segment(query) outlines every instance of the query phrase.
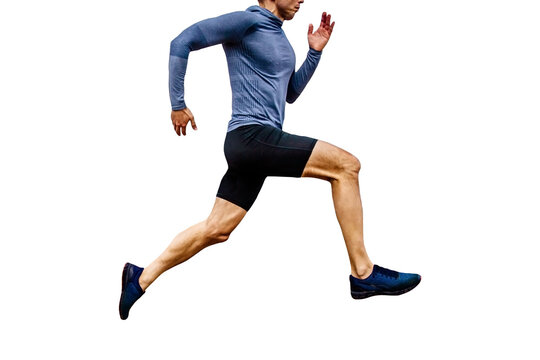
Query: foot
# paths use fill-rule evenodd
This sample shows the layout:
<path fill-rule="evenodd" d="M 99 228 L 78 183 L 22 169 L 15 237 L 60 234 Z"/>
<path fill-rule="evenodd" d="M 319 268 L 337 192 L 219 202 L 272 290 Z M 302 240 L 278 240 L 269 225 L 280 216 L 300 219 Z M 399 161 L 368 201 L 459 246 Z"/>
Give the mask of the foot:
<path fill-rule="evenodd" d="M 365 279 L 359 279 L 351 275 L 350 276 L 351 296 L 355 299 L 362 299 L 376 295 L 401 295 L 415 288 L 421 282 L 421 276 L 417 274 L 401 273 L 381 267 L 377 265 L 374 265 L 371 275 Z"/>
<path fill-rule="evenodd" d="M 139 283 L 139 278 L 144 268 L 140 268 L 130 263 L 126 263 L 123 270 L 122 277 L 122 289 L 120 301 L 119 306 L 119 311 L 121 319 L 124 320 L 128 318 L 129 312 L 130 309 L 133 305 L 144 293 Z"/>

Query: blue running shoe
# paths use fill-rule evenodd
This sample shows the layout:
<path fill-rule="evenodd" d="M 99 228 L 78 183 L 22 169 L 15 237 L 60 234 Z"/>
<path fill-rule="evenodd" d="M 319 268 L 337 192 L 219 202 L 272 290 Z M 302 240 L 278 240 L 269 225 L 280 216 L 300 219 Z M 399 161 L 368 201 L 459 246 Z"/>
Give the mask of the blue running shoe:
<path fill-rule="evenodd" d="M 415 288 L 421 282 L 421 276 L 417 274 L 402 273 L 374 265 L 372 274 L 367 279 L 359 279 L 350 275 L 351 295 L 354 299 L 362 299 L 376 295 L 401 295 Z"/>
<path fill-rule="evenodd" d="M 128 318 L 129 312 L 130 309 L 137 300 L 145 293 L 140 286 L 139 282 L 139 278 L 144 268 L 140 268 L 130 263 L 126 263 L 123 270 L 122 277 L 122 289 L 120 301 L 119 306 L 119 311 L 121 319 L 124 320 Z"/>

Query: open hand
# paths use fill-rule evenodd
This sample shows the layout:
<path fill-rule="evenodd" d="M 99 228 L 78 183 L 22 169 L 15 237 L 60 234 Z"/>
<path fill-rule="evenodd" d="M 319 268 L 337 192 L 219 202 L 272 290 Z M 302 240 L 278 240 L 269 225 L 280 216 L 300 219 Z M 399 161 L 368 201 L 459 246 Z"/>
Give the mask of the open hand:
<path fill-rule="evenodd" d="M 194 117 L 190 110 L 187 107 L 181 110 L 172 110 L 171 117 L 174 128 L 178 136 L 181 136 L 181 134 L 186 135 L 186 129 L 188 122 L 191 122 L 192 130 L 197 130 L 197 126 L 194 120 Z"/>
<path fill-rule="evenodd" d="M 318 29 L 313 33 L 313 24 L 309 24 L 308 33 L 308 41 L 310 48 L 321 52 L 329 40 L 333 30 L 335 22 L 330 23 L 331 17 L 330 13 L 328 15 L 323 11 L 320 25 Z"/>

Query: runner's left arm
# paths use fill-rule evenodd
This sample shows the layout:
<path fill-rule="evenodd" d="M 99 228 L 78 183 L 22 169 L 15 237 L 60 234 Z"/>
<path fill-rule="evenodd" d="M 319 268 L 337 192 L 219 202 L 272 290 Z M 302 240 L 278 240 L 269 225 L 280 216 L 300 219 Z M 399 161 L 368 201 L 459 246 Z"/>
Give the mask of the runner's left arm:
<path fill-rule="evenodd" d="M 307 84 L 314 72 L 321 57 L 322 51 L 327 44 L 331 36 L 335 22 L 331 22 L 331 15 L 323 12 L 321 17 L 321 21 L 318 29 L 313 33 L 313 25 L 309 23 L 308 32 L 308 41 L 310 48 L 306 60 L 297 73 L 293 72 L 289 83 L 286 102 L 292 103 L 296 100 Z"/>
<path fill-rule="evenodd" d="M 308 52 L 307 57 L 303 64 L 297 72 L 293 72 L 289 81 L 286 101 L 289 103 L 293 103 L 297 99 L 304 89 L 311 78 L 316 69 L 320 59 L 322 51 L 318 51 L 310 48 Z"/>

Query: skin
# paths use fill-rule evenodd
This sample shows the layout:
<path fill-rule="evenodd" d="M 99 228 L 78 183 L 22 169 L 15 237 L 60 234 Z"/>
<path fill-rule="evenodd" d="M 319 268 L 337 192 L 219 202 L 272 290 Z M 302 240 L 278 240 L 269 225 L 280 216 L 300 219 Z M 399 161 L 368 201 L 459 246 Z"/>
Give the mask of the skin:
<path fill-rule="evenodd" d="M 372 273 L 373 265 L 367 254 L 364 244 L 363 231 L 363 212 L 358 177 L 360 166 L 358 159 L 348 152 L 326 142 L 318 140 L 301 176 L 323 179 L 330 183 L 336 215 L 346 244 L 351 266 L 351 274 L 358 278 L 366 278 Z M 139 280 L 141 286 L 144 291 L 165 271 L 187 260 L 206 247 L 215 244 L 225 242 L 247 213 L 244 209 L 221 198 L 216 198 L 214 206 L 207 219 L 179 233 L 161 255 L 145 268 Z M 331 15 L 324 12 L 318 29 L 314 33 L 312 23 L 308 28 L 308 43 L 311 48 L 322 51 L 330 39 L 335 23 L 331 22 Z M 299 9 L 304 0 L 266 0 L 258 2 L 260 6 L 266 8 L 283 20 L 291 20 Z M 188 122 L 194 131 L 198 129 L 192 112 L 186 108 L 178 111 L 172 111 L 171 117 L 174 129 L 178 136 L 185 135 Z"/>

